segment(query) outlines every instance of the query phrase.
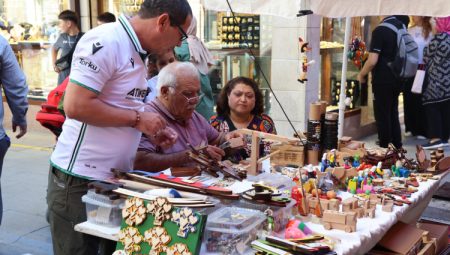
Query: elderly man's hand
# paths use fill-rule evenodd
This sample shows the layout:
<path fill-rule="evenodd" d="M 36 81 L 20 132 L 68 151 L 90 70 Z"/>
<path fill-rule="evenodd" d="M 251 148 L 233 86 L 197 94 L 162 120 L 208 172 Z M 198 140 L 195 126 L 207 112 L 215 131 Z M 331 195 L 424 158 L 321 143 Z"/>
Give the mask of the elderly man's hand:
<path fill-rule="evenodd" d="M 168 148 L 172 146 L 176 142 L 178 135 L 173 129 L 166 127 L 166 121 L 158 114 L 150 112 L 140 112 L 141 118 L 136 127 L 139 130 L 143 133 L 149 138 L 150 138 L 151 142 L 163 148 Z"/>
<path fill-rule="evenodd" d="M 221 160 L 224 155 L 225 157 L 225 152 L 221 149 L 217 147 L 212 145 L 208 145 L 207 149 L 206 147 L 206 152 L 214 159 L 219 161 Z"/>
<path fill-rule="evenodd" d="M 240 133 L 235 131 L 234 131 L 227 133 L 225 136 L 225 141 L 227 141 L 233 138 L 242 138 L 243 140 L 244 136 Z"/>
<path fill-rule="evenodd" d="M 154 135 L 151 138 L 152 143 L 158 145 L 164 149 L 170 148 L 173 144 L 174 145 L 178 137 L 178 134 L 172 128 L 168 127 L 165 128 L 159 131 Z"/>
<path fill-rule="evenodd" d="M 140 112 L 140 120 L 137 124 L 135 128 L 145 134 L 149 137 L 151 137 L 161 130 L 163 130 L 166 126 L 166 121 L 158 114 L 150 112 Z"/>

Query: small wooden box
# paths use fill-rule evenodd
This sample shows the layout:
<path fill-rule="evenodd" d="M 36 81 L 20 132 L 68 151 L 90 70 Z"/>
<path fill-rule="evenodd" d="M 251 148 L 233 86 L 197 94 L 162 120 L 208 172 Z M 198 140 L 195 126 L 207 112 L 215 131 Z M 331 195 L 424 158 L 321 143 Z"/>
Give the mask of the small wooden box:
<path fill-rule="evenodd" d="M 272 145 L 271 148 L 271 153 L 272 153 L 278 150 L 282 150 L 271 157 L 270 160 L 272 164 L 279 165 L 292 165 L 303 166 L 304 164 L 305 153 L 304 148 L 303 146 L 297 146 L 286 144 L 282 145 Z"/>

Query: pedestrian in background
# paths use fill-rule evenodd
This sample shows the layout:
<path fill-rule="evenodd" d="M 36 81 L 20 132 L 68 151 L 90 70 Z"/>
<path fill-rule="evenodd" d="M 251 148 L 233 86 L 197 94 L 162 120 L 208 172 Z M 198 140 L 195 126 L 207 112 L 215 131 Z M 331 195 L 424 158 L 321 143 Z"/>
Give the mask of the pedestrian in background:
<path fill-rule="evenodd" d="M 420 139 L 426 139 L 426 119 L 424 107 L 422 104 L 422 95 L 413 93 L 411 91 L 414 79 L 410 79 L 406 81 L 403 93 L 404 99 L 403 103 L 404 105 L 404 114 L 405 136 L 414 136 Z M 424 49 L 428 44 L 433 36 L 431 21 L 430 23 L 431 17 L 419 16 L 412 16 L 413 25 L 408 30 L 409 34 L 413 37 L 418 46 L 418 61 L 420 70 L 424 70 L 423 53 Z"/>
<path fill-rule="evenodd" d="M 426 66 L 426 81 L 422 98 L 426 113 L 429 142 L 422 147 L 425 149 L 433 149 L 446 146 L 449 146 L 448 141 L 450 134 L 450 16 L 443 18 L 436 18 L 436 33 L 429 44 L 425 49 L 423 58 Z"/>
<path fill-rule="evenodd" d="M 78 18 L 77 13 L 70 10 L 66 10 L 61 12 L 58 16 L 59 22 L 59 28 L 61 33 L 57 40 L 52 48 L 52 59 L 53 67 L 54 71 L 58 73 L 58 78 L 57 85 L 61 84 L 69 75 L 71 67 L 72 56 L 77 43 L 83 34 L 80 30 L 78 26 Z"/>
<path fill-rule="evenodd" d="M 19 132 L 16 136 L 18 139 L 25 135 L 27 131 L 26 115 L 28 108 L 28 102 L 27 98 L 28 88 L 25 77 L 9 44 L 1 35 L 0 38 L 0 77 L 1 85 L 9 107 L 13 115 L 12 122 L 12 129 L 14 133 L 19 127 Z M 0 109 L 0 180 L 1 180 L 2 168 L 4 157 L 10 145 L 10 140 L 4 129 L 2 124 L 3 122 L 4 112 L 2 99 L 0 99 L 1 104 Z M 3 210 L 1 192 L 1 182 L 0 183 L 0 223 L 1 225 Z"/>
<path fill-rule="evenodd" d="M 186 32 L 187 34 L 187 40 L 183 41 L 181 47 L 176 47 L 175 52 L 177 60 L 182 61 L 190 61 L 196 67 L 199 72 L 201 85 L 201 91 L 203 96 L 199 104 L 197 105 L 196 110 L 199 113 L 207 120 L 214 114 L 214 100 L 210 80 L 208 76 L 209 67 L 213 65 L 214 61 L 210 53 L 206 47 L 200 39 L 196 36 L 197 30 L 197 23 L 194 17 L 190 26 Z"/>
<path fill-rule="evenodd" d="M 401 133 L 398 108 L 398 97 L 404 85 L 403 81 L 398 80 L 388 64 L 393 61 L 396 55 L 397 45 L 397 34 L 389 28 L 384 26 L 378 25 L 372 33 L 371 41 L 368 58 L 362 69 L 358 75 L 358 79 L 361 84 L 366 82 L 366 75 L 372 71 L 372 81 L 373 103 L 374 113 L 377 129 L 379 142 L 379 146 L 386 148 L 391 143 L 398 148 L 402 148 Z M 403 26 L 408 27 L 410 17 L 402 15 L 396 16 L 388 16 L 381 21 L 389 23 L 399 28 Z"/>

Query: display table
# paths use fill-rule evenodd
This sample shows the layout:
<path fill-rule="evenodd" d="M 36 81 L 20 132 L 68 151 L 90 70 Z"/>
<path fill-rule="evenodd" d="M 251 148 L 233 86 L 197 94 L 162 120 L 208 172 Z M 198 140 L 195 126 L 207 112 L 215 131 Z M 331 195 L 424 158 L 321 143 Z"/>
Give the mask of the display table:
<path fill-rule="evenodd" d="M 417 192 L 413 193 L 409 199 L 413 203 L 409 205 L 394 206 L 392 212 L 382 212 L 381 205 L 377 205 L 375 219 L 365 217 L 358 219 L 356 232 L 352 233 L 348 233 L 341 230 L 325 230 L 321 224 L 307 223 L 308 226 L 315 232 L 321 233 L 334 239 L 338 242 L 334 250 L 339 254 L 365 254 L 377 244 L 388 230 L 398 221 L 402 221 L 408 223 L 415 223 L 429 203 L 433 194 L 439 187 L 440 181 L 448 172 L 439 175 L 440 180 L 429 180 L 425 182 L 420 182 Z M 346 192 L 341 195 L 343 199 L 352 196 Z"/>
<path fill-rule="evenodd" d="M 440 180 L 428 180 L 425 182 L 420 182 L 417 192 L 413 193 L 409 199 L 413 204 L 394 207 L 392 212 L 382 212 L 381 205 L 377 205 L 375 218 L 362 218 L 358 219 L 356 232 L 348 233 L 341 230 L 325 230 L 323 226 L 317 223 L 307 222 L 308 227 L 315 232 L 325 235 L 337 241 L 337 243 L 334 249 L 338 254 L 364 254 L 372 248 L 397 221 L 402 221 L 408 223 L 415 223 L 423 211 L 427 206 L 431 199 L 433 194 L 439 187 L 440 181 L 448 172 L 439 175 Z M 84 233 L 101 237 L 110 240 L 117 241 L 119 228 L 109 228 L 86 222 L 75 225 L 75 230 Z M 339 194 L 344 199 L 353 196 L 349 193 L 343 192 Z M 202 254 L 206 254 L 203 249 Z"/>

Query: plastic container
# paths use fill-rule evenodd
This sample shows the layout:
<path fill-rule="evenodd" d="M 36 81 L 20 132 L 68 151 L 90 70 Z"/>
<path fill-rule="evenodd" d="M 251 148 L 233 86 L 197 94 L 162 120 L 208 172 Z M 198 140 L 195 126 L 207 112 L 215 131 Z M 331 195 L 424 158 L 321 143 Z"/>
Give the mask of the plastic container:
<path fill-rule="evenodd" d="M 121 213 L 121 209 L 124 204 L 124 199 L 111 200 L 106 196 L 100 194 L 96 194 L 94 190 L 88 190 L 86 195 L 82 196 L 82 200 L 86 205 L 87 220 L 92 223 L 105 226 L 112 227 L 117 227 L 121 225 L 121 219 L 122 221 Z"/>
<path fill-rule="evenodd" d="M 266 218 L 266 216 L 261 212 L 256 210 L 234 207 L 225 207 L 213 212 L 210 216 L 209 214 L 205 234 L 207 252 L 220 252 L 223 254 L 244 254 L 249 248 L 251 242 L 257 238 L 257 234 Z"/>

